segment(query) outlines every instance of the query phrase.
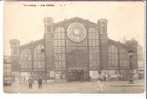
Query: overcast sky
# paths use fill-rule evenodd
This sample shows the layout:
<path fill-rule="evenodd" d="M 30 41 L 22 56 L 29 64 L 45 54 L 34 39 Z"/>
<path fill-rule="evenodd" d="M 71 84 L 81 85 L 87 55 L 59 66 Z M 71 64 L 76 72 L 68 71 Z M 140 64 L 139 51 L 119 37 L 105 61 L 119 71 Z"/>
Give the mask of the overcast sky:
<path fill-rule="evenodd" d="M 9 40 L 12 39 L 19 39 L 21 43 L 22 44 L 30 42 L 30 41 L 39 39 L 43 38 L 44 31 L 43 18 L 47 16 L 52 17 L 53 17 L 55 22 L 61 21 L 61 20 L 74 17 L 79 17 L 90 20 L 91 21 L 96 23 L 98 19 L 103 18 L 109 19 L 108 20 L 108 35 L 111 39 L 119 41 L 123 41 L 124 38 L 129 39 L 133 38 L 137 40 L 139 44 L 144 45 L 144 26 L 145 28 L 144 21 L 144 3 L 142 2 L 96 2 L 88 3 L 90 2 L 84 3 L 78 2 L 70 3 L 72 2 L 65 3 L 61 2 L 55 3 L 50 2 L 48 3 L 34 3 L 28 2 L 30 3 L 18 2 L 8 2 L 6 3 L 5 4 L 5 11 L 4 16 L 5 20 L 4 27 L 5 36 L 4 39 L 5 44 L 4 45 L 5 49 L 4 53 L 8 55 L 10 51 Z M 45 5 L 55 4 L 55 6 L 39 6 L 42 4 L 47 4 Z M 35 7 L 33 6 L 27 6 L 31 4 L 35 4 L 39 5 Z"/>

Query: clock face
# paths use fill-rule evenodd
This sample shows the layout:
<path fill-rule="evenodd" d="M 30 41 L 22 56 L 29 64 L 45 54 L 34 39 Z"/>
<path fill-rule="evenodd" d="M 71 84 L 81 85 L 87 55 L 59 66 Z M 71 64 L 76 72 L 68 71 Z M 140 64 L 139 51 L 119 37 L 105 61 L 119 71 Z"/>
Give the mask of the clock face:
<path fill-rule="evenodd" d="M 74 23 L 70 24 L 68 28 L 67 29 L 67 35 L 69 39 L 75 42 L 79 42 L 85 39 L 85 38 L 87 34 L 87 32 L 83 24 L 79 23 L 75 22 L 77 23 Z"/>

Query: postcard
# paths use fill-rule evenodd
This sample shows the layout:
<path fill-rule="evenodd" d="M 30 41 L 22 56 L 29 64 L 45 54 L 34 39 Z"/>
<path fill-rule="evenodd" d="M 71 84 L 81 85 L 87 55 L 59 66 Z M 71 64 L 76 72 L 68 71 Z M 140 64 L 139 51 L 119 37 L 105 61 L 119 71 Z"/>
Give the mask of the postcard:
<path fill-rule="evenodd" d="M 45 1 L 5 1 L 4 4 L 4 75 L 3 80 L 4 92 L 9 93 L 98 93 L 144 93 L 145 53 L 145 1 L 124 1 L 120 2 L 116 1 L 111 2 L 105 1 Z"/>

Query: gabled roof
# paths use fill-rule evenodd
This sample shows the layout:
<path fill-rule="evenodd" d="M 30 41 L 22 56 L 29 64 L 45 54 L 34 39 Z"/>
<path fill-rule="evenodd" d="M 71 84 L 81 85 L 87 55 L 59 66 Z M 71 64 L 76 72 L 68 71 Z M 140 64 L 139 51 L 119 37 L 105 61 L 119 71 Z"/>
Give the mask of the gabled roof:
<path fill-rule="evenodd" d="M 54 25 L 58 25 L 65 24 L 72 22 L 81 22 L 92 25 L 97 26 L 97 24 L 88 20 L 78 17 L 74 17 L 69 19 L 63 19 L 65 20 L 54 23 Z"/>
<path fill-rule="evenodd" d="M 109 46 L 110 45 L 114 45 L 118 47 L 128 48 L 127 47 L 127 46 L 119 41 L 111 40 L 113 39 L 108 39 Z"/>
<path fill-rule="evenodd" d="M 26 44 L 20 46 L 21 49 L 31 47 L 39 44 L 43 44 L 44 40 L 44 38 L 42 39 L 30 42 Z"/>

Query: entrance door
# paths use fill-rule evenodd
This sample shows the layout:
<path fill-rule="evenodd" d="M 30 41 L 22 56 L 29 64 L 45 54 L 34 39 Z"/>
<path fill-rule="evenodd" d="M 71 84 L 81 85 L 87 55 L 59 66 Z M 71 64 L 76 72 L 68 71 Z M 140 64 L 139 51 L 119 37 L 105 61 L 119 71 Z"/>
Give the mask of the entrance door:
<path fill-rule="evenodd" d="M 67 80 L 70 81 L 83 81 L 84 79 L 84 71 L 82 70 L 70 70 L 72 71 L 68 71 L 67 76 Z"/>
<path fill-rule="evenodd" d="M 86 76 L 88 73 L 88 66 L 89 66 L 87 50 L 83 49 L 84 50 L 80 49 L 82 50 L 74 50 L 68 53 L 67 53 L 66 57 L 66 61 L 67 71 L 66 77 L 68 81 L 81 81 L 86 80 L 89 78 Z"/>

